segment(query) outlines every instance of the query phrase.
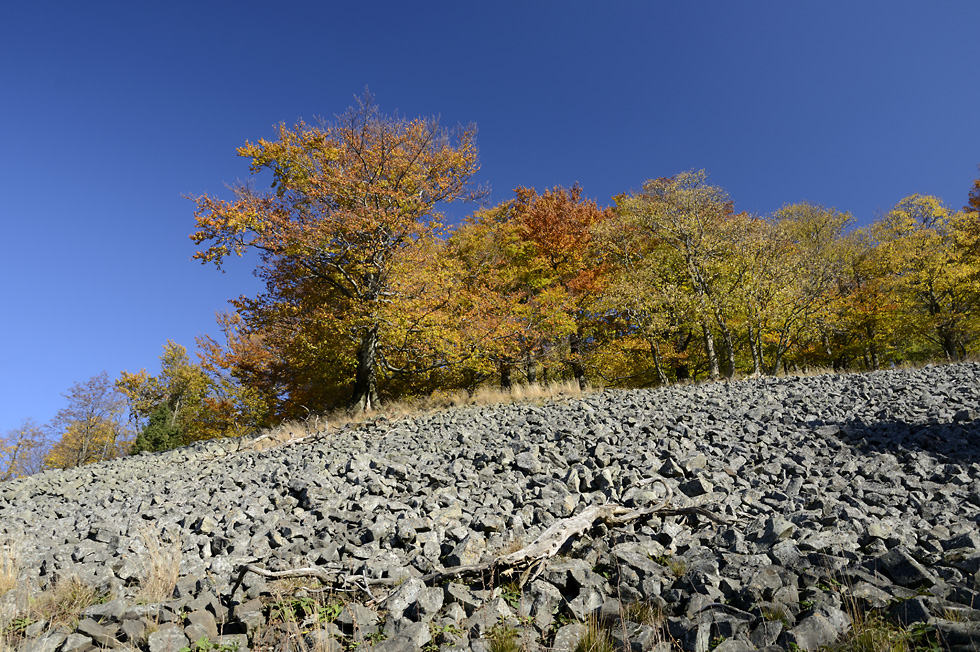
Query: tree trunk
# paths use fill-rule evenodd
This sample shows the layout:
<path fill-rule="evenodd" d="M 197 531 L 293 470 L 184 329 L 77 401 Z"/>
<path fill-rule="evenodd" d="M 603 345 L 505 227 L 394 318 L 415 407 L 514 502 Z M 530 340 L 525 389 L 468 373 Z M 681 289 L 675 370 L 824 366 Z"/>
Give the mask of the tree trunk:
<path fill-rule="evenodd" d="M 499 365 L 500 373 L 500 385 L 502 390 L 510 390 L 512 387 L 512 367 L 509 361 L 501 361 Z"/>
<path fill-rule="evenodd" d="M 749 347 L 752 355 L 753 367 L 753 377 L 758 377 L 762 374 L 761 351 L 756 342 L 757 336 L 754 328 L 750 322 L 748 325 L 748 331 Z"/>
<path fill-rule="evenodd" d="M 536 362 L 532 353 L 527 353 L 525 360 L 525 371 L 529 385 L 533 385 L 537 383 L 537 373 Z"/>
<path fill-rule="evenodd" d="M 659 343 L 652 339 L 649 342 L 657 376 L 658 382 L 658 386 L 666 386 L 669 384 L 669 380 L 663 370 L 661 362 L 661 358 L 659 350 Z"/>
<path fill-rule="evenodd" d="M 720 377 L 720 369 L 717 354 L 715 349 L 713 337 L 706 321 L 702 322 L 703 340 L 706 355 L 708 359 L 709 371 L 709 379 L 716 382 Z"/>
<path fill-rule="evenodd" d="M 947 362 L 957 362 L 960 358 L 956 339 L 950 328 L 944 325 L 937 329 L 940 336 L 945 356 Z"/>
<path fill-rule="evenodd" d="M 880 363 L 878 351 L 873 339 L 874 335 L 873 329 L 868 326 L 866 330 L 868 339 L 867 350 L 871 370 L 878 370 L 880 367 Z"/>
<path fill-rule="evenodd" d="M 586 382 L 584 370 L 581 360 L 581 339 L 577 331 L 569 335 L 570 359 L 570 363 L 574 377 L 578 384 L 580 390 L 584 391 L 586 388 Z"/>
<path fill-rule="evenodd" d="M 679 361 L 675 363 L 675 375 L 678 381 L 683 381 L 691 379 L 689 366 L 686 361 Z M 689 330 L 683 340 L 678 335 L 676 350 L 682 354 L 686 352 L 691 340 L 693 333 Z"/>
<path fill-rule="evenodd" d="M 728 380 L 734 378 L 736 370 L 736 365 L 733 338 L 731 332 L 726 325 L 722 325 L 723 336 L 723 340 L 725 348 L 726 362 L 726 369 L 725 376 Z"/>
<path fill-rule="evenodd" d="M 379 407 L 380 403 L 377 390 L 377 344 L 378 328 L 376 324 L 365 329 L 358 352 L 358 364 L 351 403 L 351 407 L 357 412 L 370 412 Z"/>

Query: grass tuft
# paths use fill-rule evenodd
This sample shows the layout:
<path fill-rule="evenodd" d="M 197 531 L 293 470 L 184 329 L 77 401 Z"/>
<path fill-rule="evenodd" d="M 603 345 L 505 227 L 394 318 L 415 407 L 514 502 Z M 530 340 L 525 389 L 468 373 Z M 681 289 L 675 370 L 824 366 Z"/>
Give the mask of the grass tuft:
<path fill-rule="evenodd" d="M 487 633 L 487 638 L 490 652 L 520 652 L 521 648 L 519 640 L 519 631 L 514 627 L 508 626 L 500 624 L 496 626 Z"/>
<path fill-rule="evenodd" d="M 143 573 L 138 596 L 138 600 L 145 603 L 156 603 L 171 600 L 179 577 L 180 564 L 182 555 L 180 537 L 172 533 L 168 542 L 157 527 L 147 526 L 141 529 L 139 536 L 146 548 Z"/>
<path fill-rule="evenodd" d="M 75 576 L 69 576 L 58 579 L 52 588 L 40 594 L 32 605 L 33 620 L 46 620 L 53 624 L 72 624 L 76 623 L 81 612 L 92 605 L 105 601 L 110 597 L 107 592 L 88 585 Z"/>
<path fill-rule="evenodd" d="M 509 389 L 486 386 L 479 388 L 471 394 L 463 390 L 444 391 L 440 390 L 428 396 L 403 399 L 384 403 L 380 409 L 371 413 L 357 412 L 343 409 L 301 420 L 287 421 L 257 434 L 254 446 L 258 450 L 302 439 L 315 434 L 355 427 L 362 423 L 381 418 L 393 420 L 412 417 L 456 407 L 493 405 L 517 403 L 541 403 L 546 401 L 583 395 L 576 381 L 565 381 L 548 384 L 516 385 Z"/>
<path fill-rule="evenodd" d="M 17 587 L 20 564 L 19 552 L 16 543 L 11 539 L 9 539 L 0 545 L 0 596 Z"/>
<path fill-rule="evenodd" d="M 610 632 L 603 624 L 598 616 L 594 615 L 590 615 L 586 620 L 586 629 L 574 648 L 574 652 L 615 652 L 615 647 L 613 638 Z"/>

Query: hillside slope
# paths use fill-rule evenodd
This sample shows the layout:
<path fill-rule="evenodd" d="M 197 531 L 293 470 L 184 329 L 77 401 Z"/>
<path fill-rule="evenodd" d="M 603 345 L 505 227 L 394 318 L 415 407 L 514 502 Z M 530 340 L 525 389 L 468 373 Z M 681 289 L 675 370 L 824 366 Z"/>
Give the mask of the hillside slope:
<path fill-rule="evenodd" d="M 553 404 L 464 408 L 397 422 L 381 420 L 353 430 L 259 452 L 237 450 L 239 441 L 224 440 L 18 480 L 0 487 L 0 531 L 17 557 L 18 586 L 0 598 L 0 618 L 10 641 L 24 650 L 80 652 L 93 645 L 174 651 L 203 637 L 256 649 L 289 639 L 294 648 L 341 649 L 358 641 L 382 649 L 488 649 L 488 641 L 513 636 L 527 649 L 571 649 L 592 614 L 616 640 L 646 650 L 665 643 L 687 649 L 816 648 L 846 633 L 857 610 L 875 610 L 905 625 L 922 623 L 948 647 L 980 645 L 980 364 L 964 364 L 904 371 L 757 380 L 641 391 L 605 392 Z M 488 574 L 427 586 L 419 578 L 433 571 L 484 561 L 529 543 L 549 526 L 601 503 L 640 507 L 662 499 L 667 486 L 675 509 L 699 506 L 726 522 L 721 524 L 696 513 L 651 516 L 620 525 L 600 524 L 569 539 L 560 554 L 525 576 Z M 36 598 L 69 576 L 100 590 L 101 602 L 64 624 L 38 611 Z M 323 596 L 239 571 L 244 563 L 272 571 L 304 567 L 363 579 Z M 180 551 L 176 586 L 163 602 L 148 595 L 149 561 Z M 399 578 L 394 588 L 371 584 L 381 578 Z"/>

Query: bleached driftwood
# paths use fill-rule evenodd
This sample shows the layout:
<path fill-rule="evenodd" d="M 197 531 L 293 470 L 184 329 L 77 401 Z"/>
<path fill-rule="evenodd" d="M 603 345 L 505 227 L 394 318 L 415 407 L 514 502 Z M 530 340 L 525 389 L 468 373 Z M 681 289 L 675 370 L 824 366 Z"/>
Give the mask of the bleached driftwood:
<path fill-rule="evenodd" d="M 531 543 L 515 552 L 497 556 L 487 561 L 476 564 L 453 567 L 429 573 L 418 578 L 429 587 L 449 579 L 479 575 L 489 571 L 507 575 L 523 570 L 519 581 L 522 586 L 542 571 L 546 561 L 557 554 L 571 538 L 588 532 L 598 521 L 614 527 L 654 515 L 665 516 L 686 515 L 699 516 L 724 525 L 727 521 L 700 507 L 667 508 L 672 492 L 665 482 L 658 480 L 666 489 L 666 495 L 660 503 L 639 509 L 630 508 L 614 503 L 590 506 L 578 514 L 555 522 Z M 241 565 L 232 593 L 238 589 L 247 573 L 251 572 L 270 579 L 280 579 L 300 577 L 312 577 L 335 589 L 348 590 L 352 587 L 361 588 L 370 594 L 370 586 L 393 586 L 401 582 L 404 578 L 369 578 L 345 573 L 337 567 L 313 567 L 271 571 L 252 564 Z"/>

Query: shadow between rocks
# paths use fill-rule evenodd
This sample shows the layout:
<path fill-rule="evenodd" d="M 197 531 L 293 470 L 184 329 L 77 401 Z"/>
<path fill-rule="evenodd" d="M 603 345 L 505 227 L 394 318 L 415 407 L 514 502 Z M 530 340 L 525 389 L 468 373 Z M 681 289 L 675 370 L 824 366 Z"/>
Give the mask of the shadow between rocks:
<path fill-rule="evenodd" d="M 838 438 L 844 443 L 865 454 L 892 454 L 907 462 L 924 454 L 938 464 L 962 466 L 965 472 L 970 465 L 980 464 L 980 420 L 972 414 L 968 416 L 957 413 L 960 418 L 952 422 L 927 421 L 920 423 L 909 423 L 904 421 L 886 420 L 867 423 L 857 420 L 839 424 Z M 974 479 L 980 481 L 980 469 L 973 469 Z"/>

